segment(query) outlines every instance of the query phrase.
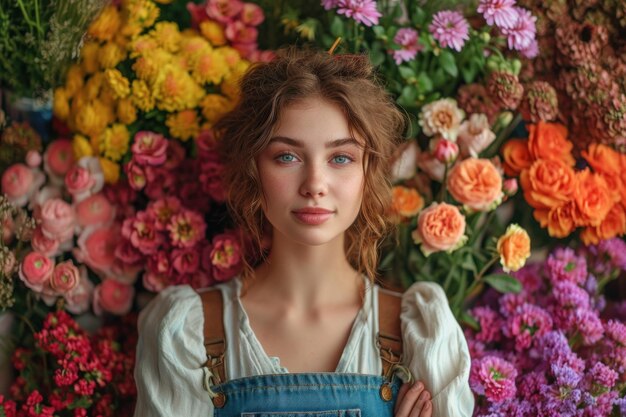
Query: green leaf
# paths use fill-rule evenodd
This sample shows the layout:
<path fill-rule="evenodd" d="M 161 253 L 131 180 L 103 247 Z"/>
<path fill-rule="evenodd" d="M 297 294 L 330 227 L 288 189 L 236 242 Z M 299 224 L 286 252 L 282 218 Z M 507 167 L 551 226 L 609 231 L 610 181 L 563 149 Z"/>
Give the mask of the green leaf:
<path fill-rule="evenodd" d="M 403 88 L 400 96 L 397 101 L 400 106 L 407 107 L 414 107 L 417 94 L 415 87 L 408 85 Z"/>
<path fill-rule="evenodd" d="M 377 66 L 382 65 L 385 61 L 386 55 L 384 51 L 383 50 L 381 43 L 377 42 L 372 45 L 372 46 L 369 53 L 370 60 L 372 64 L 372 65 Z"/>
<path fill-rule="evenodd" d="M 460 320 L 462 324 L 466 324 L 467 325 L 471 328 L 476 331 L 480 331 L 480 325 L 476 319 L 468 313 L 466 311 L 462 311 L 460 315 Z"/>
<path fill-rule="evenodd" d="M 403 65 L 402 65 L 398 67 L 401 76 L 405 79 L 414 78 L 416 75 L 413 69 Z"/>
<path fill-rule="evenodd" d="M 433 83 L 432 81 L 426 72 L 421 72 L 417 77 L 417 84 L 419 88 L 420 91 L 424 93 L 428 93 L 432 91 L 433 89 Z"/>
<path fill-rule="evenodd" d="M 330 26 L 330 31 L 333 36 L 338 37 L 343 37 L 344 35 L 344 25 L 342 20 L 338 16 L 334 16 Z"/>
<path fill-rule="evenodd" d="M 498 291 L 502 293 L 519 293 L 522 288 L 521 283 L 515 278 L 510 275 L 506 274 L 492 274 L 484 277 L 483 276 L 483 280 L 491 286 Z"/>
<path fill-rule="evenodd" d="M 386 36 L 384 27 L 377 25 L 375 26 L 373 26 L 372 30 L 374 31 L 375 35 L 379 38 L 385 38 Z"/>
<path fill-rule="evenodd" d="M 464 257 L 462 262 L 461 265 L 462 268 L 471 271 L 475 276 L 477 273 L 477 269 L 476 264 L 471 254 L 467 253 Z"/>
<path fill-rule="evenodd" d="M 469 63 L 471 64 L 461 67 L 461 74 L 465 83 L 469 84 L 473 82 L 476 77 L 477 73 L 477 69 L 475 65 L 473 63 Z"/>
<path fill-rule="evenodd" d="M 458 69 L 455 60 L 454 56 L 451 52 L 446 50 L 442 50 L 439 56 L 439 62 L 441 66 L 447 73 L 453 77 L 458 77 Z"/>

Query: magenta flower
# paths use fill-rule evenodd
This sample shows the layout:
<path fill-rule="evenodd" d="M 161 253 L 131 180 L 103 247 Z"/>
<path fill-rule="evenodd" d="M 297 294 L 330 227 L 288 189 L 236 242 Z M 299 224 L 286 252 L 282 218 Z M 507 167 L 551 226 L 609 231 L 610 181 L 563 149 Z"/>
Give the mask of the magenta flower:
<path fill-rule="evenodd" d="M 480 331 L 475 336 L 476 340 L 488 343 L 493 341 L 497 341 L 501 339 L 501 335 L 502 321 L 496 311 L 488 307 L 476 307 L 469 312 L 478 322 L 480 326 Z"/>
<path fill-rule="evenodd" d="M 534 339 L 542 336 L 552 329 L 553 323 L 549 314 L 544 310 L 538 306 L 527 303 L 519 307 L 515 313 L 508 321 L 508 325 L 503 329 L 506 336 L 515 338 L 515 349 L 520 351 L 530 347 Z"/>
<path fill-rule="evenodd" d="M 502 28 L 502 32 L 507 38 L 508 45 L 509 49 L 523 50 L 531 46 L 533 40 L 535 40 L 536 32 L 535 21 L 536 23 L 536 17 L 532 15 L 530 11 L 519 7 L 515 7 L 517 14 L 517 19 L 514 25 L 510 28 Z"/>
<path fill-rule="evenodd" d="M 477 11 L 482 14 L 486 21 L 490 25 L 495 25 L 501 28 L 511 28 L 515 25 L 517 18 L 517 12 L 515 9 L 515 0 L 480 0 Z"/>
<path fill-rule="evenodd" d="M 461 13 L 454 11 L 441 11 L 433 16 L 433 21 L 429 27 L 429 30 L 433 36 L 440 44 L 444 48 L 449 47 L 457 51 L 461 51 L 465 41 L 469 39 L 469 25 Z"/>
<path fill-rule="evenodd" d="M 403 28 L 398 30 L 394 38 L 394 42 L 402 47 L 400 50 L 393 50 L 393 57 L 397 65 L 414 59 L 418 51 L 422 50 L 422 46 L 418 43 L 418 32 L 410 28 Z"/>
<path fill-rule="evenodd" d="M 487 399 L 493 402 L 500 402 L 514 397 L 516 393 L 515 379 L 517 375 L 517 370 L 510 362 L 495 356 L 485 356 L 484 358 L 477 360 L 472 363 L 469 380 L 470 386 L 474 392 L 480 395 L 484 395 Z"/>
<path fill-rule="evenodd" d="M 224 281 L 230 279 L 241 271 L 243 265 L 242 258 L 242 248 L 237 234 L 233 232 L 225 232 L 214 237 L 210 246 L 207 250 L 209 251 L 209 257 L 211 264 L 211 269 L 213 273 L 213 278 L 218 281 Z"/>
<path fill-rule="evenodd" d="M 339 0 L 322 0 L 321 3 L 325 10 L 329 10 L 338 6 Z"/>
<path fill-rule="evenodd" d="M 602 323 L 597 314 L 597 313 L 589 310 L 579 309 L 575 311 L 574 325 L 578 333 L 582 338 L 583 345 L 588 346 L 592 345 L 596 342 L 601 339 L 604 333 L 604 329 Z"/>
<path fill-rule="evenodd" d="M 199 241 L 205 237 L 206 224 L 202 216 L 195 211 L 187 210 L 183 210 L 172 217 L 169 224 L 167 225 L 167 229 L 170 233 L 170 237 L 174 246 L 184 248 L 188 248 L 193 246 Z"/>
<path fill-rule="evenodd" d="M 376 1 L 372 0 L 339 0 L 337 3 L 338 8 L 337 13 L 343 15 L 367 26 L 377 25 L 382 14 L 377 9 Z"/>

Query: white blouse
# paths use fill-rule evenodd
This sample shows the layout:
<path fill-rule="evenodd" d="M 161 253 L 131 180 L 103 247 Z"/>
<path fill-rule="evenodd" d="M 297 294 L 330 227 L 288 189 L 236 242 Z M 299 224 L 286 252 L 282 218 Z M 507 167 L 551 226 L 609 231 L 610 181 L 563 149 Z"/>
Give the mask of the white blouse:
<path fill-rule="evenodd" d="M 173 286 L 164 290 L 139 314 L 139 337 L 136 356 L 135 377 L 138 393 L 135 417 L 179 416 L 192 417 L 213 417 L 213 407 L 208 394 L 204 389 L 202 364 L 207 360 L 203 341 L 204 316 L 200 296 L 190 286 Z M 405 364 L 416 379 L 422 381 L 432 394 L 434 417 L 468 417 L 472 415 L 474 399 L 469 387 L 470 356 L 462 330 L 451 313 L 445 294 L 438 284 L 421 282 L 413 284 L 402 296 L 401 318 Z M 228 380 L 264 374 L 287 373 L 287 369 L 281 367 L 279 358 L 268 356 L 251 329 L 248 317 L 240 301 L 241 279 L 237 278 L 217 286 L 223 292 L 224 306 L 224 323 L 227 342 L 226 359 L 226 375 Z M 367 279 L 364 303 L 353 324 L 349 338 L 336 369 L 340 373 L 382 374 L 382 367 L 375 337 L 378 331 L 378 291 L 385 291 L 377 285 L 372 286 Z"/>

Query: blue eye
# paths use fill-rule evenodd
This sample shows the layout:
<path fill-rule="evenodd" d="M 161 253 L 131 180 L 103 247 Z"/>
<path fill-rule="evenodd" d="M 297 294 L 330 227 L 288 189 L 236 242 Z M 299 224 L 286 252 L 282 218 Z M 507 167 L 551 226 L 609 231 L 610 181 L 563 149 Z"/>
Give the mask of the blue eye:
<path fill-rule="evenodd" d="M 347 164 L 351 162 L 352 162 L 352 158 L 351 158 L 346 155 L 338 155 L 333 157 L 333 161 L 338 164 Z"/>
<path fill-rule="evenodd" d="M 282 154 L 277 157 L 277 160 L 280 162 L 287 163 L 294 162 L 296 159 L 294 155 L 290 154 Z"/>

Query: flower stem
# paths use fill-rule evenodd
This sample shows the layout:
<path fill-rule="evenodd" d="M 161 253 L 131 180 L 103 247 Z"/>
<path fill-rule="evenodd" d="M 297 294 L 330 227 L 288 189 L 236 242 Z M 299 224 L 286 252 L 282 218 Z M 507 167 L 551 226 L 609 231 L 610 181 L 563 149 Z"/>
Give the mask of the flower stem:
<path fill-rule="evenodd" d="M 447 177 L 449 164 L 447 162 L 445 165 L 443 178 L 442 180 L 442 184 L 438 198 L 438 202 L 444 202 L 445 199 L 447 195 L 447 184 L 446 186 L 447 181 Z"/>

